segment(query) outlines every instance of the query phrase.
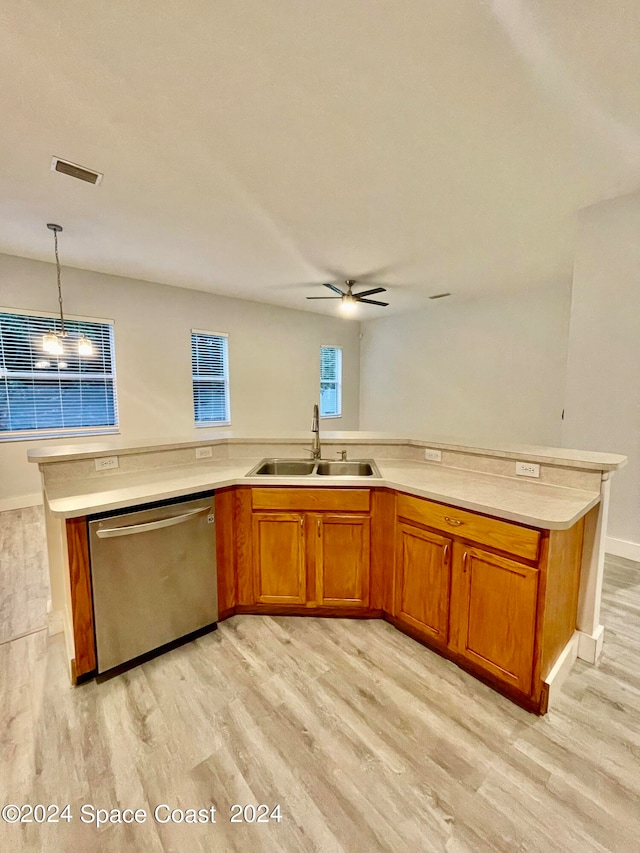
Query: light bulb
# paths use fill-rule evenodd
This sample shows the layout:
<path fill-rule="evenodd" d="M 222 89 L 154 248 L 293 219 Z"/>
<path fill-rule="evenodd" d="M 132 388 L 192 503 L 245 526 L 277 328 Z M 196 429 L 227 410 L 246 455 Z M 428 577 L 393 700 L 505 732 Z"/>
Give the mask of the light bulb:
<path fill-rule="evenodd" d="M 93 343 L 85 335 L 81 335 L 78 341 L 78 352 L 80 356 L 89 356 L 93 355 Z"/>
<path fill-rule="evenodd" d="M 352 314 L 355 312 L 357 305 L 356 301 L 352 298 L 346 298 L 342 299 L 341 305 L 341 309 L 343 313 L 348 314 Z"/>
<path fill-rule="evenodd" d="M 52 355 L 61 355 L 63 352 L 63 344 L 59 337 L 52 331 L 45 334 L 42 339 L 42 347 L 44 351 Z"/>

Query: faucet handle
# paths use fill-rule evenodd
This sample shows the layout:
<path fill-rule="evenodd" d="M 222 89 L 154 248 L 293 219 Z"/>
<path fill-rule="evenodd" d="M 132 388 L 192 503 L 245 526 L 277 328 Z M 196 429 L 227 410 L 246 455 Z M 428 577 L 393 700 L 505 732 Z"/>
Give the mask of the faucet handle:
<path fill-rule="evenodd" d="M 347 451 L 348 450 L 345 449 L 337 451 L 337 455 L 338 455 L 341 461 L 347 461 Z"/>

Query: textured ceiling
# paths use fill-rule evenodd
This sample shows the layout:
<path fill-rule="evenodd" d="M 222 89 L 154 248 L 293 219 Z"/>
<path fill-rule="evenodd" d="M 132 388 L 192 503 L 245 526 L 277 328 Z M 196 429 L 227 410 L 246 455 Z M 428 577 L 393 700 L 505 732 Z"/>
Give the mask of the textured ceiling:
<path fill-rule="evenodd" d="M 430 304 L 428 295 L 452 290 L 454 297 L 551 285 L 570 280 L 576 212 L 584 206 L 640 187 L 640 2 L 604 0 L 396 0 L 184 0 L 112 0 L 108 2 L 26 0 L 5 5 L 0 15 L 0 252 L 48 260 L 53 256 L 48 220 L 62 223 L 61 253 L 63 264 L 312 310 L 336 311 L 336 302 L 305 302 L 312 282 L 362 276 L 388 285 L 389 309 L 361 308 L 362 318 Z M 105 173 L 97 188 L 49 170 L 53 154 Z"/>

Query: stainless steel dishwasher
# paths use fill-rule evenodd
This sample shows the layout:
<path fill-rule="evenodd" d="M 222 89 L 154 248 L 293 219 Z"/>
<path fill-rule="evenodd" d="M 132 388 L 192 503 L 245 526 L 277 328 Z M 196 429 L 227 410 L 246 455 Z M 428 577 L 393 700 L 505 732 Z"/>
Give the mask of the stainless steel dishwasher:
<path fill-rule="evenodd" d="M 218 617 L 214 495 L 210 494 L 191 499 L 89 520 L 89 532 L 98 673 L 101 673 L 206 627 L 215 627 Z"/>

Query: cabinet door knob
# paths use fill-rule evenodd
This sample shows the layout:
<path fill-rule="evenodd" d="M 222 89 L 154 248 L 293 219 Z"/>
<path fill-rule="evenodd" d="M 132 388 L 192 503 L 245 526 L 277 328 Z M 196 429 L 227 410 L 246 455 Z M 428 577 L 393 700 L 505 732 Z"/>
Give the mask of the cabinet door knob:
<path fill-rule="evenodd" d="M 449 517 L 450 516 L 445 516 L 445 521 L 452 526 L 457 526 L 455 527 L 462 525 L 464 522 L 461 520 Z"/>

